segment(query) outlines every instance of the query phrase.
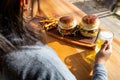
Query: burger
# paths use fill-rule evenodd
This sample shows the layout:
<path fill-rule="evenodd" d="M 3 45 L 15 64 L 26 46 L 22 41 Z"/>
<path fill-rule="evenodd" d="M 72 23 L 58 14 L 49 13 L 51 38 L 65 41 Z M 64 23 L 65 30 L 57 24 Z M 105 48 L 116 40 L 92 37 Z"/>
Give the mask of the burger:
<path fill-rule="evenodd" d="M 99 20 L 97 16 L 92 14 L 89 14 L 85 16 L 81 19 L 80 26 L 81 26 L 80 33 L 85 37 L 96 37 L 98 33 L 99 29 L 98 31 L 100 21 Z"/>
<path fill-rule="evenodd" d="M 77 29 L 77 21 L 74 17 L 73 19 L 73 16 L 64 16 L 60 18 L 58 24 L 58 30 L 59 32 L 62 36 L 74 34 L 75 36 Z"/>

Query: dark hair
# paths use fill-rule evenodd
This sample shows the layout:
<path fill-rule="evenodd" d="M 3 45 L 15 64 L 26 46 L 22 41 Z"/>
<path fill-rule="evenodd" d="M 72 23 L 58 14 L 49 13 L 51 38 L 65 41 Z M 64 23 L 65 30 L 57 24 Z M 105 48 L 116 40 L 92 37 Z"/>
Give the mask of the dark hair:
<path fill-rule="evenodd" d="M 33 27 L 26 25 L 28 26 L 23 25 L 23 17 L 22 12 L 23 14 L 23 9 L 20 3 L 21 0 L 2 0 L 0 4 L 1 4 L 0 7 L 0 33 L 11 42 L 14 46 L 25 45 L 30 45 L 35 43 L 39 40 L 44 41 L 42 37 L 41 36 L 43 35 L 42 32 L 43 31 L 37 30 Z"/>
<path fill-rule="evenodd" d="M 3 68 L 4 64 L 3 66 L 5 58 L 4 55 L 10 52 L 11 52 L 11 51 L 16 49 L 14 45 L 10 44 L 12 43 L 8 41 L 5 37 L 0 34 L 0 72 L 2 72 Z"/>

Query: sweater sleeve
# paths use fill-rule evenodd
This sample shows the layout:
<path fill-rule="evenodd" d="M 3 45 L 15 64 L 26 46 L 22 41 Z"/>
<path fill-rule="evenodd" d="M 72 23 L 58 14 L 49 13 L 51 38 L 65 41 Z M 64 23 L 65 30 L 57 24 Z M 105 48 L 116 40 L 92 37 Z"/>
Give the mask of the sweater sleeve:
<path fill-rule="evenodd" d="M 5 58 L 6 59 L 4 63 L 5 65 L 4 70 L 5 68 L 5 74 L 8 78 L 8 80 L 76 80 L 75 76 L 69 71 L 65 65 L 59 58 L 52 48 L 48 47 L 47 45 L 41 46 L 36 45 L 34 46 L 22 46 L 19 50 L 15 51 L 12 52 L 6 55 Z"/>
<path fill-rule="evenodd" d="M 102 64 L 95 64 L 93 72 L 93 75 L 92 80 L 108 80 L 107 77 L 107 72 L 105 66 Z"/>

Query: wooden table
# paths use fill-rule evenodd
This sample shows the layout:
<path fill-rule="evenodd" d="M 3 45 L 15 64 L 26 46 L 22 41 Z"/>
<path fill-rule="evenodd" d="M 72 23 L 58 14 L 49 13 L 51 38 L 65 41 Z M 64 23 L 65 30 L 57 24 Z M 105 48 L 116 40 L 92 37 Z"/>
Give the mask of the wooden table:
<path fill-rule="evenodd" d="M 56 51 L 58 55 L 61 59 L 68 67 L 73 74 L 75 75 L 78 80 L 90 80 L 91 78 L 91 72 L 93 68 L 94 63 L 95 51 L 91 49 L 86 48 L 86 47 L 71 45 L 48 35 L 47 36 L 47 44 L 51 47 Z M 41 11 L 45 16 L 55 18 L 59 18 L 60 16 L 67 15 L 74 15 L 78 20 L 85 15 L 85 13 L 76 7 L 72 4 L 63 0 L 40 0 L 40 7 Z M 107 63 L 106 62 L 106 67 L 108 71 L 108 80 L 120 80 L 120 41 L 118 39 L 114 39 L 113 42 L 113 52 L 111 57 Z"/>

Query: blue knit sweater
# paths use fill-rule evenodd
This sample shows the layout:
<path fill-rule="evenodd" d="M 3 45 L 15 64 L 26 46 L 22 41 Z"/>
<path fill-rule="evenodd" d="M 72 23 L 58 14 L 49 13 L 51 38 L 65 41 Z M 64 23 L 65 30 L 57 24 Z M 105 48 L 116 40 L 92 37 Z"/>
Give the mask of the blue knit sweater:
<path fill-rule="evenodd" d="M 77 80 L 73 75 L 66 67 L 64 64 L 59 58 L 56 54 L 51 48 L 46 45 L 41 44 L 40 42 L 35 45 L 31 46 L 23 46 L 19 47 L 19 50 L 15 51 L 10 53 L 5 56 L 6 58 L 4 70 L 5 75 L 7 76 L 8 80 Z M 106 71 L 104 67 L 104 65 L 100 64 L 96 64 L 95 67 L 94 71 L 94 75 L 92 79 L 93 80 L 107 80 L 107 75 Z"/>

